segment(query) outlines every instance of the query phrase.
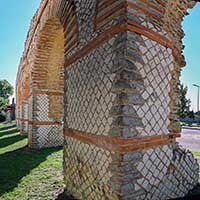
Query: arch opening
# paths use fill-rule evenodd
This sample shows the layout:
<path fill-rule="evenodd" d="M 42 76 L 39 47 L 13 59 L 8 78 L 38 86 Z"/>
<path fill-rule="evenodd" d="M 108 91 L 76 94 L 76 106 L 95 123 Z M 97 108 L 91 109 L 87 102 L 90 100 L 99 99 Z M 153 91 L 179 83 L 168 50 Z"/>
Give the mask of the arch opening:
<path fill-rule="evenodd" d="M 198 107 L 198 89 L 196 86 L 200 85 L 200 81 L 199 77 L 200 71 L 198 66 L 200 62 L 198 53 L 200 50 L 200 45 L 199 36 L 200 32 L 198 20 L 200 16 L 199 10 L 200 12 L 200 3 L 197 3 L 194 8 L 188 10 L 189 15 L 185 17 L 182 24 L 185 35 L 182 41 L 184 46 L 184 54 L 186 62 L 186 66 L 182 69 L 180 79 L 180 94 L 181 98 L 179 104 L 179 110 L 178 114 L 182 125 L 182 137 L 176 140 L 185 148 L 192 150 L 196 150 L 200 149 L 198 138 L 195 136 L 199 134 L 199 130 L 193 130 L 197 128 L 200 121 L 200 116 L 198 112 L 199 108 Z"/>

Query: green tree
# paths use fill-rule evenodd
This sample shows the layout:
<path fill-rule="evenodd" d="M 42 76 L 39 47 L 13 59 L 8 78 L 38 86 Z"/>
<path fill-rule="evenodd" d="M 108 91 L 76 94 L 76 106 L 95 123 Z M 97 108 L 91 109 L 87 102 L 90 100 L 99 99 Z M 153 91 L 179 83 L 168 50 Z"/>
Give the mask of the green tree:
<path fill-rule="evenodd" d="M 9 97 L 13 95 L 14 88 L 13 87 L 7 80 L 0 80 L 0 97 L 5 98 L 3 99 L 8 100 Z"/>
<path fill-rule="evenodd" d="M 195 118 L 195 114 L 193 110 L 189 112 L 188 115 L 189 118 Z"/>
<path fill-rule="evenodd" d="M 178 113 L 180 118 L 184 118 L 189 117 L 190 113 L 190 108 L 191 100 L 186 97 L 188 91 L 188 87 L 183 85 L 182 83 L 180 86 L 180 102 L 178 108 Z"/>
<path fill-rule="evenodd" d="M 8 100 L 1 97 L 0 98 L 0 110 L 5 110 L 6 109 L 6 105 L 8 105 L 9 101 Z"/>

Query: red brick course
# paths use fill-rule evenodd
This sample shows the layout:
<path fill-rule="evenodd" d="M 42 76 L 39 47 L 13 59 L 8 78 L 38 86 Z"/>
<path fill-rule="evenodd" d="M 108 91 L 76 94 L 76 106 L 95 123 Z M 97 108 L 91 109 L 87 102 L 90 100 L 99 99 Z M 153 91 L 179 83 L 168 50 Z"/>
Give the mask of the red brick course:
<path fill-rule="evenodd" d="M 64 135 L 70 137 L 74 138 L 81 141 L 85 143 L 92 144 L 97 146 L 111 151 L 123 153 L 127 152 L 131 152 L 152 147 L 156 147 L 156 146 L 169 144 L 173 142 L 176 137 L 180 137 L 180 133 L 173 133 L 162 135 L 146 136 L 142 137 L 138 137 L 129 139 L 125 139 L 120 137 L 114 137 L 99 135 L 97 135 L 76 130 L 70 129 L 64 129 Z"/>

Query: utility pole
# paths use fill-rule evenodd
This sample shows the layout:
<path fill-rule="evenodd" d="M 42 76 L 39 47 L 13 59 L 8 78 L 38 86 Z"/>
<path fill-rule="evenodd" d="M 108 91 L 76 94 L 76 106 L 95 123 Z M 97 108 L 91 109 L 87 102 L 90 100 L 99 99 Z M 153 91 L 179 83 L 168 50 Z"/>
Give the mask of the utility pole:
<path fill-rule="evenodd" d="M 195 88 L 196 86 L 198 90 L 197 97 L 197 112 L 199 112 L 199 101 L 200 89 L 200 85 L 194 84 L 193 85 Z"/>

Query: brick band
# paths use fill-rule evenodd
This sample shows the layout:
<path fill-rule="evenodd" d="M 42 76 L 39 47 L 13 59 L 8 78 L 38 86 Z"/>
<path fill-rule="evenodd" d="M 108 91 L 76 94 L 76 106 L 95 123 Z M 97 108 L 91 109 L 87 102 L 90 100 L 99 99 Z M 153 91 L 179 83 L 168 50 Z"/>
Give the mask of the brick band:
<path fill-rule="evenodd" d="M 21 118 L 17 118 L 15 119 L 23 122 L 27 122 L 31 125 L 62 125 L 62 123 L 60 122 L 44 121 L 34 121 L 27 119 Z"/>
<path fill-rule="evenodd" d="M 174 42 L 171 41 L 165 37 L 154 31 L 150 29 L 131 20 L 128 20 L 127 25 L 128 23 L 128 30 L 142 35 L 145 36 L 150 39 L 156 42 L 161 45 L 171 49 L 174 56 L 180 55 L 181 54 L 181 50 L 180 50 L 175 46 Z"/>
<path fill-rule="evenodd" d="M 40 95 L 41 94 L 42 95 L 43 94 L 55 96 L 63 96 L 64 94 L 64 92 L 57 92 L 43 91 L 33 91 L 28 95 L 27 100 L 22 101 L 18 106 L 25 104 L 29 103 L 28 102 L 28 98 L 29 99 L 31 95 Z"/>
<path fill-rule="evenodd" d="M 126 23 L 122 24 L 119 24 L 114 26 L 108 30 L 104 32 L 89 43 L 79 51 L 73 55 L 68 59 L 65 62 L 65 67 L 69 67 L 68 66 L 76 61 L 87 54 L 88 53 L 95 48 L 99 46 L 111 38 L 115 35 L 125 30 L 126 30 Z"/>
<path fill-rule="evenodd" d="M 180 52 L 176 46 L 175 47 L 174 43 L 165 37 L 154 31 L 149 29 L 146 27 L 137 23 L 132 20 L 128 19 L 126 23 L 116 25 L 111 28 L 97 37 L 76 53 L 71 56 L 70 58 L 65 61 L 65 68 L 75 62 L 82 57 L 86 55 L 95 48 L 96 48 L 101 45 L 105 42 L 111 38 L 115 35 L 121 32 L 126 30 L 140 34 L 147 37 L 152 40 L 168 48 L 172 49 L 174 57 L 175 56 Z"/>
<path fill-rule="evenodd" d="M 32 91 L 29 95 L 29 97 L 34 94 L 43 94 L 57 96 L 63 96 L 64 93 L 62 92 L 58 92 L 54 91 L 56 92 L 48 91 Z"/>
<path fill-rule="evenodd" d="M 22 118 L 21 118 L 17 118 L 15 119 L 23 122 L 28 122 L 30 120 Z"/>
<path fill-rule="evenodd" d="M 148 6 L 161 13 L 162 14 L 166 13 L 165 12 L 164 9 L 165 5 L 161 2 L 160 4 L 163 5 L 159 7 L 153 3 L 149 2 L 151 1 L 145 0 L 141 0 L 141 2 L 142 2 Z"/>
<path fill-rule="evenodd" d="M 128 6 L 130 6 L 130 8 L 133 8 L 142 12 L 150 17 L 163 24 L 164 23 L 163 19 L 162 19 L 151 11 L 150 11 L 146 9 L 142 6 L 139 5 L 132 2 L 127 2 Z M 131 10 L 128 12 L 132 13 Z"/>
<path fill-rule="evenodd" d="M 179 133 L 172 133 L 164 135 L 160 135 L 148 136 L 126 139 L 119 137 L 113 137 L 93 134 L 75 130 L 71 129 L 64 129 L 64 135 L 81 141 L 82 142 L 95 145 L 102 148 L 106 149 L 110 151 L 118 152 L 123 153 L 136 151 L 152 147 L 156 147 L 160 145 L 164 145 L 172 143 L 173 141 L 176 137 L 180 137 L 182 135 Z"/>
<path fill-rule="evenodd" d="M 62 123 L 61 122 L 57 122 L 45 121 L 32 121 L 30 120 L 28 121 L 30 125 L 41 125 L 39 126 L 46 125 L 61 125 Z"/>

